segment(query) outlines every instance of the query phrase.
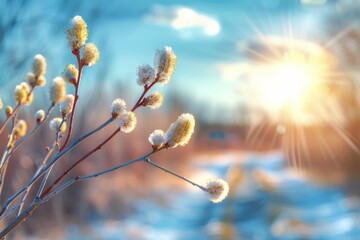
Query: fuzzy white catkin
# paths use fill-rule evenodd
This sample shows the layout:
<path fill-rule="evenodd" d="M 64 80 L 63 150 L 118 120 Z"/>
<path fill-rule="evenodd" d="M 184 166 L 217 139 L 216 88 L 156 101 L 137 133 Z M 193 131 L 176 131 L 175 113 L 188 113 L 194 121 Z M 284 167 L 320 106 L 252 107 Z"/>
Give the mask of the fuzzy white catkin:
<path fill-rule="evenodd" d="M 25 82 L 21 82 L 20 84 L 24 89 L 28 94 L 31 90 L 30 86 Z"/>
<path fill-rule="evenodd" d="M 60 77 L 55 77 L 57 78 L 54 78 L 50 87 L 50 100 L 55 104 L 64 100 L 66 93 L 66 84 L 64 80 Z"/>
<path fill-rule="evenodd" d="M 134 130 L 136 126 L 137 122 L 137 119 L 135 113 L 131 111 L 126 111 L 125 113 L 120 116 L 120 118 L 116 119 L 116 124 L 124 133 L 128 133 Z"/>
<path fill-rule="evenodd" d="M 165 142 L 164 135 L 164 131 L 162 130 L 154 130 L 150 135 L 148 139 L 154 149 L 156 149 L 162 146 Z"/>
<path fill-rule="evenodd" d="M 33 72 L 35 76 L 40 76 L 45 74 L 46 72 L 46 59 L 40 54 L 36 54 L 33 61 Z"/>
<path fill-rule="evenodd" d="M 44 76 L 45 75 L 42 75 L 37 77 L 36 86 L 40 87 L 45 85 L 46 84 L 46 80 Z"/>
<path fill-rule="evenodd" d="M 60 103 L 59 107 L 63 117 L 67 116 L 68 114 L 72 112 L 73 108 L 73 106 L 75 98 L 72 94 L 68 94 L 67 96 L 66 94 L 64 101 Z"/>
<path fill-rule="evenodd" d="M 144 99 L 144 105 L 151 108 L 152 109 L 156 109 L 160 108 L 163 102 L 163 95 L 159 92 L 157 91 L 152 94 L 148 96 Z"/>
<path fill-rule="evenodd" d="M 83 57 L 81 60 L 82 64 L 86 66 L 88 66 L 95 65 L 99 58 L 99 56 L 100 54 L 98 49 L 94 43 L 89 43 L 85 45 L 83 49 Z"/>
<path fill-rule="evenodd" d="M 177 120 L 173 123 L 171 125 L 167 131 L 165 133 L 165 141 L 167 146 L 171 147 L 175 147 L 179 145 L 181 146 L 185 146 L 189 141 L 194 131 L 195 124 L 195 120 L 192 114 L 188 113 L 183 113 L 185 114 L 180 115 Z"/>
<path fill-rule="evenodd" d="M 126 112 L 126 104 L 124 100 L 120 98 L 116 98 L 112 103 L 111 108 L 111 113 L 113 117 L 113 118 L 117 118 Z"/>
<path fill-rule="evenodd" d="M 71 64 L 69 64 L 65 69 L 62 75 L 63 79 L 72 84 L 76 84 L 78 76 L 78 70 L 75 65 Z"/>
<path fill-rule="evenodd" d="M 67 34 L 67 38 L 70 48 L 71 46 L 72 51 L 76 51 L 80 49 L 85 43 L 88 37 L 87 25 L 86 23 L 81 16 L 77 16 L 73 17 L 68 28 L 66 32 Z"/>
<path fill-rule="evenodd" d="M 22 103 L 29 104 L 32 102 L 33 98 L 33 96 L 31 96 L 30 91 L 31 91 L 29 85 L 25 82 L 23 82 L 21 83 L 15 87 L 14 95 L 15 99 L 16 100 L 18 104 L 24 104 Z"/>
<path fill-rule="evenodd" d="M 34 118 L 35 120 L 38 124 L 42 122 L 44 120 L 45 116 L 45 111 L 41 109 L 39 110 L 34 114 Z"/>
<path fill-rule="evenodd" d="M 14 92 L 14 96 L 17 103 L 20 104 L 24 103 L 26 101 L 27 95 L 26 90 L 20 85 L 16 85 Z"/>
<path fill-rule="evenodd" d="M 31 72 L 28 73 L 26 78 L 28 83 L 29 83 L 31 87 L 35 87 L 36 86 L 40 87 L 45 85 L 46 81 L 45 77 L 43 75 L 37 76 L 35 76 L 35 74 Z"/>
<path fill-rule="evenodd" d="M 20 120 L 16 123 L 14 127 L 13 134 L 16 135 L 17 140 L 18 139 L 24 136 L 25 136 L 27 128 L 27 125 L 26 121 L 25 121 L 21 119 L 22 120 Z"/>
<path fill-rule="evenodd" d="M 49 124 L 50 128 L 56 131 L 58 131 L 60 126 L 61 125 L 60 133 L 61 132 L 65 132 L 67 126 L 66 123 L 67 122 L 63 122 L 62 126 L 61 124 L 62 120 L 62 118 L 60 118 L 56 117 L 51 120 Z"/>
<path fill-rule="evenodd" d="M 31 86 L 35 86 L 36 84 L 37 78 L 34 73 L 30 72 L 26 75 L 28 76 L 26 77 L 28 82 Z"/>
<path fill-rule="evenodd" d="M 26 105 L 30 105 L 33 102 L 34 96 L 33 92 L 31 92 L 31 88 L 27 82 L 23 82 L 20 84 L 26 92 L 26 97 L 27 95 L 25 102 Z"/>
<path fill-rule="evenodd" d="M 224 200 L 228 194 L 229 190 L 229 186 L 227 182 L 222 179 L 218 178 L 212 178 L 211 180 L 210 178 L 206 184 L 207 191 L 209 195 L 210 199 L 213 203 L 218 203 Z"/>
<path fill-rule="evenodd" d="M 170 80 L 174 72 L 176 63 L 176 56 L 171 47 L 167 46 L 166 46 L 162 49 L 160 49 L 156 51 L 154 59 L 154 67 L 158 76 L 158 82 L 162 85 L 166 85 Z"/>
<path fill-rule="evenodd" d="M 145 64 L 143 65 L 138 66 L 137 70 L 137 74 L 138 78 L 137 79 L 137 84 L 141 86 L 148 85 L 149 85 L 154 81 L 155 77 L 155 69 L 150 66 L 151 65 Z"/>

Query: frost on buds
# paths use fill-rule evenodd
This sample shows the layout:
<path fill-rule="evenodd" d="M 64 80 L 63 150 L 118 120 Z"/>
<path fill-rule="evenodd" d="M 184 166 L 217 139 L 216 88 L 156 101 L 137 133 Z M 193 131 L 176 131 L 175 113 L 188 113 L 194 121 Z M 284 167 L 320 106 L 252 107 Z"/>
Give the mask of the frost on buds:
<path fill-rule="evenodd" d="M 162 105 L 163 101 L 163 95 L 159 92 L 157 91 L 145 98 L 144 99 L 142 105 L 145 106 L 150 107 L 152 109 L 156 109 L 160 107 Z"/>
<path fill-rule="evenodd" d="M 195 120 L 192 114 L 187 113 L 183 113 L 185 114 L 180 115 L 178 119 L 173 123 L 171 125 L 167 131 L 165 133 L 165 142 L 166 146 L 171 147 L 176 147 L 177 145 L 184 146 L 188 143 L 194 131 L 195 124 Z"/>
<path fill-rule="evenodd" d="M 126 104 L 124 100 L 120 98 L 116 98 L 112 103 L 111 108 L 111 113 L 113 118 L 117 118 L 124 114 L 126 111 Z"/>
<path fill-rule="evenodd" d="M 164 143 L 165 142 L 164 137 L 164 131 L 162 130 L 154 130 L 150 135 L 148 139 L 152 146 L 154 150 L 160 148 Z"/>
<path fill-rule="evenodd" d="M 60 111 L 63 117 L 67 116 L 68 114 L 72 112 L 73 108 L 74 100 L 75 99 L 73 95 L 71 94 L 69 94 L 65 96 L 65 100 L 59 105 Z"/>
<path fill-rule="evenodd" d="M 228 194 L 229 190 L 229 186 L 227 182 L 219 178 L 213 178 L 209 180 L 208 181 L 206 184 L 207 191 L 210 196 L 210 201 L 212 201 L 214 203 L 218 203 L 225 199 Z"/>
<path fill-rule="evenodd" d="M 39 124 L 44 120 L 45 116 L 45 111 L 41 109 L 39 110 L 34 114 L 34 118 L 37 123 Z"/>
<path fill-rule="evenodd" d="M 99 51 L 95 44 L 93 43 L 90 43 L 86 44 L 83 50 L 83 59 L 82 57 L 81 62 L 84 66 L 88 66 L 95 65 L 97 61 L 99 58 Z"/>
<path fill-rule="evenodd" d="M 137 76 L 138 76 L 137 80 L 137 84 L 141 86 L 144 86 L 149 85 L 154 81 L 155 77 L 155 69 L 150 66 L 151 65 L 145 64 L 143 65 L 138 66 L 137 71 Z"/>
<path fill-rule="evenodd" d="M 55 77 L 57 78 L 54 78 L 50 87 L 50 99 L 53 104 L 55 104 L 64 100 L 66 93 L 66 85 L 64 80 L 60 77 Z"/>
<path fill-rule="evenodd" d="M 137 119 L 135 113 L 131 111 L 127 111 L 121 115 L 116 121 L 116 125 L 125 133 L 129 133 L 129 132 L 133 131 L 136 126 L 137 123 Z"/>
<path fill-rule="evenodd" d="M 158 82 L 162 85 L 166 85 L 170 80 L 174 72 L 176 63 L 176 56 L 173 51 L 171 47 L 166 46 L 162 49 L 157 50 L 155 55 L 154 62 L 154 66 L 158 78 Z"/>
<path fill-rule="evenodd" d="M 58 118 L 53 118 L 50 122 L 49 124 L 50 128 L 56 131 L 58 131 L 60 127 L 61 124 L 61 126 L 60 132 L 65 132 L 67 127 L 66 122 L 63 122 L 62 124 L 62 118 L 60 118 L 56 117 Z"/>
<path fill-rule="evenodd" d="M 67 39 L 72 51 L 78 51 L 85 43 L 88 37 L 87 25 L 86 23 L 81 16 L 76 16 L 71 20 L 70 25 L 66 31 L 67 35 Z"/>

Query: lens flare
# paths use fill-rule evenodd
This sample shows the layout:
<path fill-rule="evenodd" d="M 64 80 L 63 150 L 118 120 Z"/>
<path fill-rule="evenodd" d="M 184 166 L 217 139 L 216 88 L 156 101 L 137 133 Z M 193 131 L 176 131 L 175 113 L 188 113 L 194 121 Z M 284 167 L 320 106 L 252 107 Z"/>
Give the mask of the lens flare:
<path fill-rule="evenodd" d="M 246 92 L 251 93 L 251 100 L 256 107 L 267 113 L 270 119 L 276 122 L 290 122 L 296 124 L 306 125 L 321 124 L 327 121 L 334 116 L 340 116 L 333 120 L 340 124 L 343 116 L 341 106 L 334 106 L 334 98 L 338 98 L 335 88 L 337 88 L 339 83 L 335 81 L 334 75 L 337 70 L 337 64 L 336 59 L 330 52 L 318 45 L 304 41 L 296 40 L 270 38 L 265 40 L 264 44 L 270 48 L 267 53 L 260 54 L 267 57 L 252 59 L 252 69 L 246 73 L 246 84 L 251 88 L 246 88 Z"/>

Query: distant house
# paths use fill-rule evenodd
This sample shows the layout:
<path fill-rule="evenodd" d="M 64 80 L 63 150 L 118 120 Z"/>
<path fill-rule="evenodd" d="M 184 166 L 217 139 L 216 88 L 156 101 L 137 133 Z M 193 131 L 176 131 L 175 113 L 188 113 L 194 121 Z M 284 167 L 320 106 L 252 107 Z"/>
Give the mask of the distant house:
<path fill-rule="evenodd" d="M 276 131 L 277 126 L 268 122 L 261 127 L 257 127 L 245 125 L 223 125 L 213 124 L 201 126 L 199 131 L 197 135 L 198 139 L 198 148 L 217 150 L 232 149 L 245 150 L 255 150 L 260 151 L 277 149 L 280 147 L 281 137 Z M 249 130 L 253 129 L 253 131 Z"/>

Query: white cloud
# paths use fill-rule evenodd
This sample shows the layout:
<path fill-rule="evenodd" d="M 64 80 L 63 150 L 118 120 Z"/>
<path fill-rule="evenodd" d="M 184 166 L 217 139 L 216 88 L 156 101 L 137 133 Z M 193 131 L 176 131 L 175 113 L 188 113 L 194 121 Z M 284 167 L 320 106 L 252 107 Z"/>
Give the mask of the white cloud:
<path fill-rule="evenodd" d="M 322 5 L 326 3 L 328 1 L 326 0 L 301 0 L 301 3 L 305 5 Z"/>
<path fill-rule="evenodd" d="M 145 19 L 150 22 L 161 25 L 169 26 L 177 30 L 194 29 L 198 28 L 206 35 L 211 36 L 215 36 L 220 32 L 221 28 L 219 22 L 215 19 L 204 14 L 199 13 L 192 9 L 187 7 L 171 6 L 173 7 L 166 7 L 159 5 L 155 5 L 152 10 L 149 14 L 145 15 Z"/>

